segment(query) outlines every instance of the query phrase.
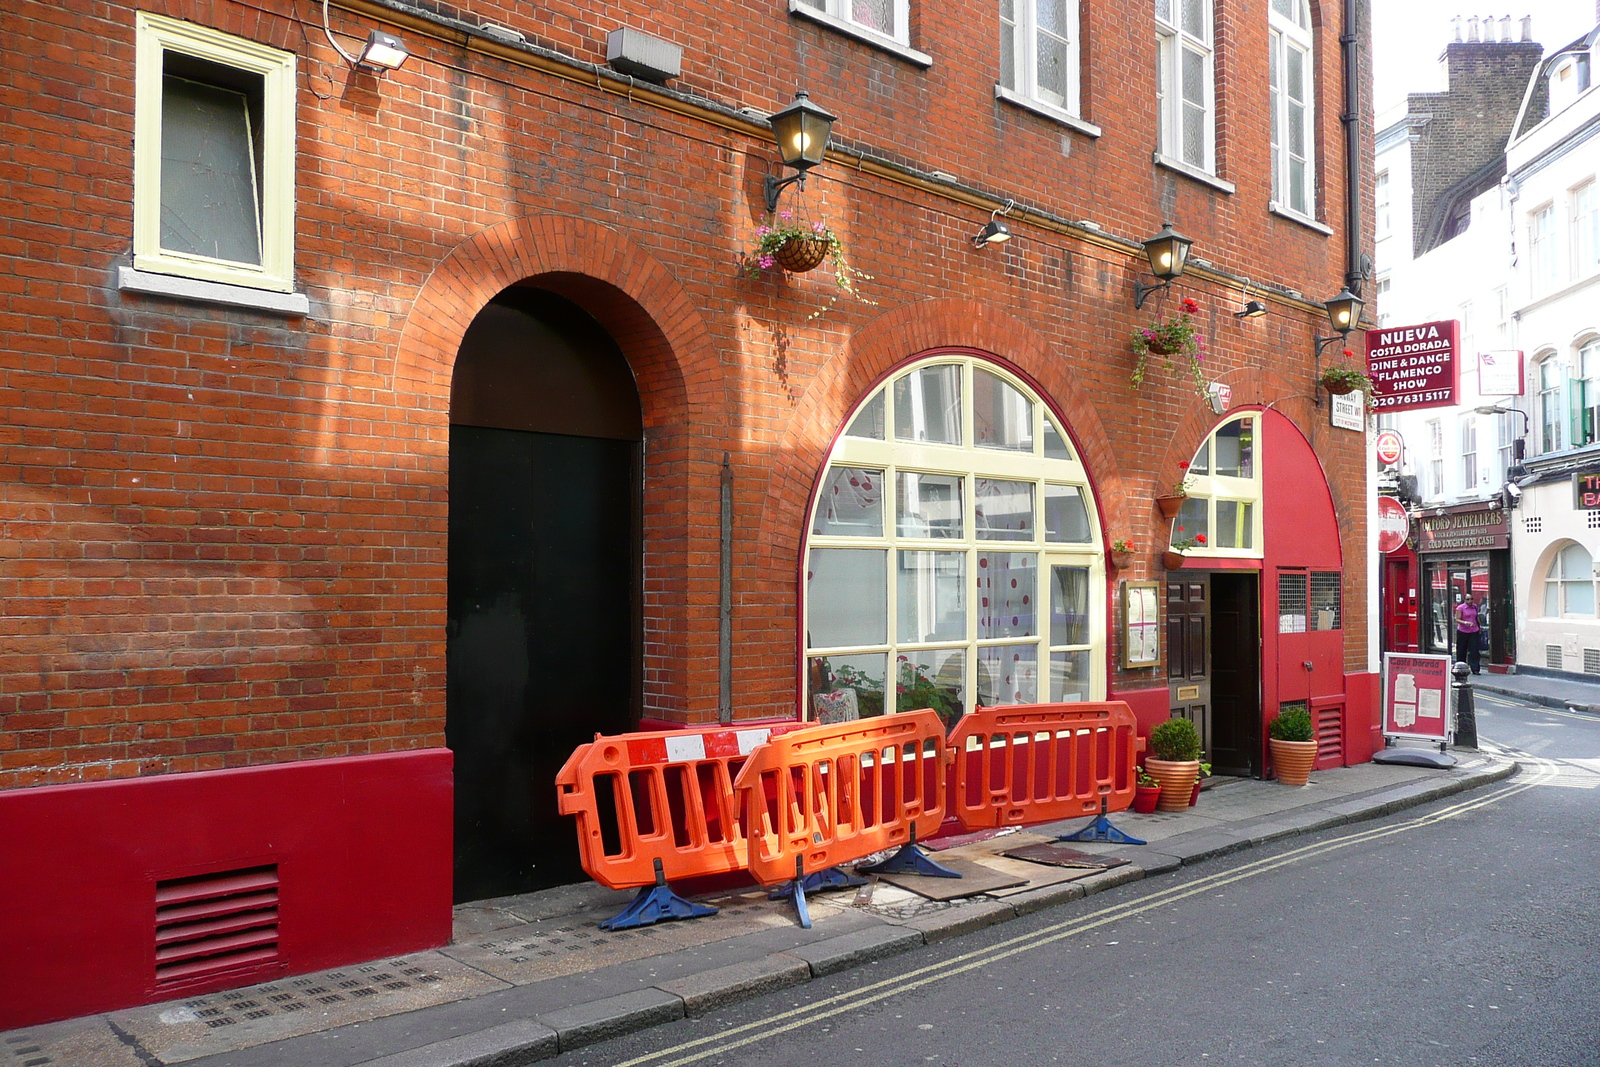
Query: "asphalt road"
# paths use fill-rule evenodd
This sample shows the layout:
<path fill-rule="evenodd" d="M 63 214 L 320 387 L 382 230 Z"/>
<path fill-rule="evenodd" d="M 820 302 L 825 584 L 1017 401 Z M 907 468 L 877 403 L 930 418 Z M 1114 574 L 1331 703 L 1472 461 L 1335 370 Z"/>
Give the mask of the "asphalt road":
<path fill-rule="evenodd" d="M 1581 1067 L 1600 1062 L 1600 719 L 1480 696 L 1479 738 L 1526 754 L 1523 773 L 1498 785 L 1380 820 L 1255 850 L 1094 896 L 916 953 L 561 1056 L 554 1064 L 635 1067 L 736 1064 L 746 1067 L 853 1065 L 964 1067 L 1046 1064 L 1120 1065 L 1367 1064 Z"/>

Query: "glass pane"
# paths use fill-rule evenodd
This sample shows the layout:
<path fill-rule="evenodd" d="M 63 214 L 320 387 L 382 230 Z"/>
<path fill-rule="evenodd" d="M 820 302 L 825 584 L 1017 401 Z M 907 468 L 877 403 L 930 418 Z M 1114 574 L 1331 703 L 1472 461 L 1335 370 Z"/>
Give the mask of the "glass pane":
<path fill-rule="evenodd" d="M 1206 167 L 1204 134 L 1206 117 L 1203 109 L 1185 103 L 1183 111 L 1183 134 L 1184 140 L 1182 159 L 1191 165 L 1202 168 Z"/>
<path fill-rule="evenodd" d="M 1036 601 L 1037 556 L 1030 553 L 1002 553 L 980 552 L 978 556 L 977 591 L 979 612 L 977 634 L 980 639 L 1036 636 L 1037 631 L 1034 613 Z"/>
<path fill-rule="evenodd" d="M 1580 579 L 1589 580 L 1592 576 L 1592 557 L 1581 545 L 1571 544 L 1562 550 L 1560 556 L 1561 576 L 1568 580 Z"/>
<path fill-rule="evenodd" d="M 883 532 L 883 471 L 850 467 L 829 467 L 825 473 L 813 529 L 814 534 L 881 537 Z"/>
<path fill-rule="evenodd" d="M 1044 421 L 1043 438 L 1044 454 L 1046 458 L 1068 460 L 1074 458 L 1064 436 L 1058 429 L 1051 418 L 1047 416 Z"/>
<path fill-rule="evenodd" d="M 1036 0 L 1037 8 L 1037 24 L 1041 32 L 1049 33 L 1063 38 L 1067 37 L 1068 26 L 1066 0 Z"/>
<path fill-rule="evenodd" d="M 898 657 L 896 711 L 903 712 L 932 708 L 947 726 L 953 725 L 967 710 L 965 667 L 966 650 L 962 648 L 908 651 Z"/>
<path fill-rule="evenodd" d="M 808 571 L 809 629 L 806 640 L 807 647 L 819 648 L 882 644 L 887 640 L 887 596 L 886 551 L 880 550 L 815 548 L 811 550 Z"/>
<path fill-rule="evenodd" d="M 1085 567 L 1056 565 L 1051 567 L 1052 579 L 1051 591 L 1052 595 L 1050 619 L 1050 642 L 1051 646 L 1086 645 L 1090 640 L 1089 607 L 1089 569 Z"/>
<path fill-rule="evenodd" d="M 1089 700 L 1091 687 L 1090 668 L 1090 653 L 1086 651 L 1071 652 L 1053 652 L 1050 656 L 1050 701 L 1055 702 L 1072 702 Z"/>
<path fill-rule="evenodd" d="M 1253 444 L 1252 421 L 1248 418 L 1227 424 L 1215 433 L 1216 476 L 1246 478 L 1253 478 Z"/>
<path fill-rule="evenodd" d="M 1247 548 L 1249 537 L 1241 528 L 1243 516 L 1248 515 L 1250 505 L 1228 500 L 1216 500 L 1216 529 L 1214 547 L 1221 548 Z"/>
<path fill-rule="evenodd" d="M 977 673 L 978 703 L 985 706 L 1000 704 L 1037 703 L 1037 649 L 1034 644 L 982 647 L 977 652 L 978 669 Z"/>
<path fill-rule="evenodd" d="M 1034 487 L 1032 483 L 993 479 L 979 477 L 975 479 L 975 525 L 977 538 L 984 540 L 1034 540 Z"/>
<path fill-rule="evenodd" d="M 885 400 L 883 391 L 880 390 L 861 408 L 846 430 L 845 436 L 850 437 L 877 440 L 883 440 L 885 432 L 884 417 Z"/>
<path fill-rule="evenodd" d="M 1563 583 L 1565 594 L 1565 614 L 1572 615 L 1593 616 L 1595 611 L 1594 585 L 1592 579 L 1587 581 Z"/>
<path fill-rule="evenodd" d="M 1055 543 L 1088 543 L 1091 539 L 1090 524 L 1085 500 L 1080 487 L 1047 484 L 1045 488 L 1046 526 L 1046 540 Z"/>
<path fill-rule="evenodd" d="M 849 721 L 881 715 L 884 710 L 884 685 L 887 653 L 871 653 L 856 655 L 811 657 L 808 661 L 808 687 L 811 705 L 811 720 L 822 723 Z"/>
<path fill-rule="evenodd" d="M 942 475 L 900 471 L 897 475 L 897 528 L 899 536 L 921 538 L 959 538 L 963 536 L 963 477 L 955 475 Z"/>
<path fill-rule="evenodd" d="M 852 20 L 868 28 L 876 30 L 889 36 L 894 36 L 896 32 L 894 17 L 895 0 L 848 0 Z"/>
<path fill-rule="evenodd" d="M 1173 544 L 1186 541 L 1194 543 L 1189 547 L 1200 548 L 1211 547 L 1209 524 L 1209 499 L 1202 497 L 1189 497 L 1184 502 L 1174 522 L 1171 540 Z"/>
<path fill-rule="evenodd" d="M 1289 200 L 1290 207 L 1294 210 L 1303 213 L 1309 212 L 1306 178 L 1306 167 L 1304 162 L 1299 160 L 1291 160 L 1289 172 L 1290 191 Z"/>
<path fill-rule="evenodd" d="M 162 98 L 160 246 L 166 250 L 241 263 L 260 265 L 259 207 L 256 162 L 247 98 L 242 93 L 168 75 L 163 78 Z"/>
<path fill-rule="evenodd" d="M 1156 14 L 1157 18 L 1170 24 L 1174 22 L 1172 10 L 1173 0 L 1156 0 Z"/>
<path fill-rule="evenodd" d="M 1291 157 L 1304 158 L 1306 133 L 1305 126 L 1305 105 L 1292 102 L 1288 106 L 1288 146 Z"/>
<path fill-rule="evenodd" d="M 1029 452 L 1033 452 L 1033 403 L 1016 388 L 989 372 L 978 369 L 974 371 L 974 425 L 975 443 L 979 446 Z"/>
<path fill-rule="evenodd" d="M 1010 89 L 1018 89 L 1016 49 L 1017 27 L 1015 23 L 1014 3 L 1010 0 L 1002 0 L 1001 9 L 1000 50 L 1000 83 Z"/>
<path fill-rule="evenodd" d="M 1209 39 L 1209 33 L 1206 25 L 1209 5 L 1208 0 L 1182 0 L 1182 29 L 1185 34 L 1204 41 Z"/>
<path fill-rule="evenodd" d="M 1067 45 L 1064 40 L 1041 31 L 1037 36 L 1036 82 L 1038 98 L 1060 106 L 1065 106 L 1068 92 Z"/>
<path fill-rule="evenodd" d="M 918 369 L 894 381 L 894 407 L 895 435 L 899 440 L 956 445 L 961 444 L 961 367 L 957 365 L 940 365 Z"/>
<path fill-rule="evenodd" d="M 1195 475 L 1204 475 L 1209 473 L 1211 449 L 1209 438 L 1198 450 L 1190 464 L 1189 473 Z"/>
<path fill-rule="evenodd" d="M 964 640 L 966 636 L 965 578 L 966 552 L 900 551 L 898 570 L 898 641 L 919 643 L 940 640 Z"/>
<path fill-rule="evenodd" d="M 1559 583 L 1551 581 L 1545 584 L 1544 615 L 1551 617 L 1560 616 Z"/>
<path fill-rule="evenodd" d="M 1205 71 L 1205 57 L 1203 53 L 1185 48 L 1182 54 L 1182 98 L 1186 104 L 1202 109 L 1206 98 L 1204 77 Z"/>

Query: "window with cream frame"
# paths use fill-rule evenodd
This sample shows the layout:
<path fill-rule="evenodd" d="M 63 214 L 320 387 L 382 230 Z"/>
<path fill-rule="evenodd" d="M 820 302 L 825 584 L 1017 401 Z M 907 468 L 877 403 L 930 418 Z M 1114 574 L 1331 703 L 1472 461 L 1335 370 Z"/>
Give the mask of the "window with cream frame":
<path fill-rule="evenodd" d="M 136 15 L 137 40 L 134 147 L 134 266 L 137 270 L 283 292 L 293 287 L 295 103 L 295 55 L 182 20 L 141 12 Z"/>
<path fill-rule="evenodd" d="M 1219 426 L 1198 449 L 1186 470 L 1186 498 L 1172 524 L 1170 541 L 1189 555 L 1219 558 L 1261 558 L 1263 536 L 1260 416 L 1253 413 L 1230 419 Z"/>
<path fill-rule="evenodd" d="M 1078 0 L 1000 0 L 1000 84 L 1006 90 L 1075 117 L 1079 115 L 1079 83 Z"/>
<path fill-rule="evenodd" d="M 802 601 L 804 654 L 803 715 L 810 720 L 835 721 L 931 707 L 950 723 L 974 706 L 1104 699 L 1106 688 L 1106 576 L 1098 515 L 1086 472 L 1061 424 L 1025 383 L 975 355 L 942 355 L 901 369 L 858 405 L 834 447 L 815 495 L 808 528 Z"/>
<path fill-rule="evenodd" d="M 1313 131 L 1313 38 L 1308 0 L 1271 0 L 1269 7 L 1269 70 L 1271 117 L 1271 153 L 1273 176 L 1273 200 L 1280 209 L 1307 218 L 1315 217 Z M 1386 202 L 1387 181 L 1383 190 Z"/>
<path fill-rule="evenodd" d="M 1155 0 L 1157 51 L 1157 94 L 1160 155 L 1213 174 L 1215 145 L 1213 24 L 1211 0 Z"/>
<path fill-rule="evenodd" d="M 791 11 L 796 5 L 812 9 L 847 24 L 851 27 L 885 39 L 901 46 L 909 46 L 909 0 L 790 0 Z"/>

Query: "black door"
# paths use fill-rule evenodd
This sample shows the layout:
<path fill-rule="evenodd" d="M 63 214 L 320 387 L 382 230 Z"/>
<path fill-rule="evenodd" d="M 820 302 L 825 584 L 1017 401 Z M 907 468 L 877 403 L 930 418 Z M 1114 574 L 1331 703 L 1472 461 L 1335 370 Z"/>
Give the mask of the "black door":
<path fill-rule="evenodd" d="M 1260 645 L 1258 579 L 1254 572 L 1213 572 L 1211 579 L 1213 634 L 1211 665 L 1212 735 L 1211 757 L 1214 773 L 1258 777 L 1261 773 Z"/>
<path fill-rule="evenodd" d="M 595 321 L 559 296 L 507 293 L 483 310 L 464 340 L 455 375 L 450 426 L 446 739 L 455 756 L 455 900 L 464 902 L 581 880 L 573 825 L 557 813 L 554 776 L 573 749 L 599 733 L 625 732 L 637 720 L 640 437 L 637 398 L 623 355 Z"/>
<path fill-rule="evenodd" d="M 1193 722 L 1201 739 L 1202 758 L 1209 761 L 1212 742 L 1211 683 L 1209 665 L 1209 632 L 1211 628 L 1208 579 L 1206 573 L 1177 573 L 1168 575 L 1166 612 L 1168 674 L 1171 717 L 1186 717 Z"/>

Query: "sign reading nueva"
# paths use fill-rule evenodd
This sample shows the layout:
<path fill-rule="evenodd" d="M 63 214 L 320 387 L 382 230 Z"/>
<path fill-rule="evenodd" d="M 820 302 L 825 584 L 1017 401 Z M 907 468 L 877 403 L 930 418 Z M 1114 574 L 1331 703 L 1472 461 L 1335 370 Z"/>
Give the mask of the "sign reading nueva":
<path fill-rule="evenodd" d="M 1375 330 L 1366 333 L 1369 376 L 1374 383 L 1373 411 L 1387 411 L 1455 405 L 1458 391 L 1459 375 L 1458 347 L 1459 325 L 1454 319 L 1417 325 Z"/>

